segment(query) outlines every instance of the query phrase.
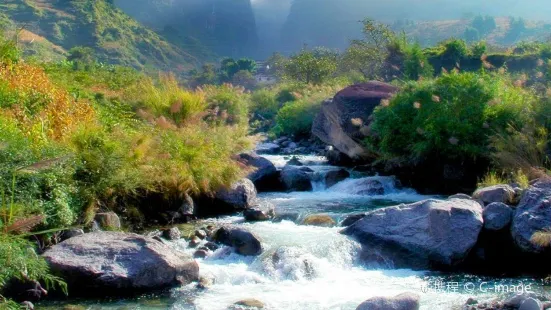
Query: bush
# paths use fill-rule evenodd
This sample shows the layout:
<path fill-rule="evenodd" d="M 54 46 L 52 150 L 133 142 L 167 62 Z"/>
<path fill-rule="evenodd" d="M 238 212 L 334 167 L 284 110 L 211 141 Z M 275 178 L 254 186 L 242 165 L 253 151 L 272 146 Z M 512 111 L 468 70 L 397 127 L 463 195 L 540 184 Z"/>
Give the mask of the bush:
<path fill-rule="evenodd" d="M 371 128 L 374 133 L 368 141 L 369 146 L 386 159 L 394 159 L 414 163 L 438 158 L 443 161 L 456 161 L 473 160 L 490 157 L 489 138 L 493 132 L 503 130 L 511 124 L 523 124 L 526 119 L 526 108 L 530 107 L 533 99 L 530 94 L 512 85 L 504 79 L 494 75 L 452 72 L 441 76 L 434 80 L 409 83 L 392 99 L 388 107 L 379 107 L 374 114 L 374 121 Z"/>
<path fill-rule="evenodd" d="M 442 58 L 448 61 L 454 62 L 458 63 L 468 55 L 468 48 L 466 42 L 463 40 L 456 39 L 452 39 L 443 43 L 444 49 L 443 53 L 441 55 Z"/>
<path fill-rule="evenodd" d="M 407 79 L 412 80 L 417 80 L 422 77 L 432 77 L 434 72 L 433 68 L 429 62 L 427 56 L 423 52 L 422 48 L 419 44 L 415 44 L 406 50 L 404 64 L 404 73 Z"/>
<path fill-rule="evenodd" d="M 311 131 L 313 121 L 321 107 L 321 101 L 313 101 L 300 100 L 293 102 L 289 102 L 283 106 L 283 108 L 278 112 L 276 122 L 277 124 L 274 131 L 277 135 L 289 135 L 297 137 L 301 137 L 308 136 Z"/>

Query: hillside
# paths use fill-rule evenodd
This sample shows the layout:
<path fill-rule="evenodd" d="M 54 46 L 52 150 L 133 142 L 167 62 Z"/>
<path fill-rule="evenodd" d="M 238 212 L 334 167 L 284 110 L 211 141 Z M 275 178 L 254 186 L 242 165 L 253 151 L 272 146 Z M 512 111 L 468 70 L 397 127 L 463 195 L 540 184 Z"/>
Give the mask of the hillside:
<path fill-rule="evenodd" d="M 250 0 L 160 0 L 156 1 L 148 0 L 141 1 L 129 0 L 114 0 L 115 5 L 134 18 L 165 36 L 175 39 L 175 45 L 188 47 L 193 42 L 200 42 L 210 50 L 221 56 L 242 57 L 256 57 L 258 47 L 258 37 L 255 17 L 252 5 Z"/>
<path fill-rule="evenodd" d="M 11 29 L 25 29 L 20 35 L 23 46 L 27 42 L 27 52 L 34 49 L 40 56 L 47 51 L 52 58 L 76 46 L 86 46 L 93 47 L 98 58 L 104 62 L 132 66 L 138 68 L 150 68 L 160 70 L 184 71 L 199 63 L 201 59 L 191 55 L 198 55 L 192 51 L 200 48 L 200 44 L 196 42 L 187 45 L 185 49 L 172 44 L 160 35 L 136 21 L 114 6 L 107 0 L 98 0 L 94 1 L 82 0 L 67 1 L 63 0 L 4 0 L 0 5 L 0 10 L 4 15 L 0 20 Z M 28 45 L 32 41 L 32 48 Z"/>
<path fill-rule="evenodd" d="M 426 46 L 432 45 L 452 37 L 459 38 L 464 38 L 465 31 L 472 21 L 469 19 L 457 19 L 455 20 L 426 21 L 414 22 L 406 26 L 394 26 L 395 30 L 399 31 L 403 30 L 411 38 Z M 508 38 L 508 34 L 511 27 L 511 19 L 508 17 L 495 17 L 496 29 L 485 35 L 479 38 L 486 41 L 491 45 L 509 46 L 522 41 L 544 40 L 551 34 L 550 25 L 543 22 L 530 21 L 526 21 L 526 29 L 516 37 Z"/>

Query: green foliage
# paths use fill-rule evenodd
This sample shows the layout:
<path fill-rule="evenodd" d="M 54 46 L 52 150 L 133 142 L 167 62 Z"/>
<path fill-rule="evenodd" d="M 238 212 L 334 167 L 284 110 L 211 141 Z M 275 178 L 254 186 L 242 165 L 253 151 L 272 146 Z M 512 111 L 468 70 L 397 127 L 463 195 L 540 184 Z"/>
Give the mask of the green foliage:
<path fill-rule="evenodd" d="M 16 62 L 18 61 L 20 57 L 20 53 L 16 45 L 16 40 L 14 39 L 6 38 L 1 28 L 0 29 L 0 61 L 7 61 Z"/>
<path fill-rule="evenodd" d="M 468 55 L 468 48 L 466 43 L 464 40 L 456 39 L 451 39 L 443 43 L 444 49 L 441 55 L 442 58 L 448 61 L 458 63 Z"/>
<path fill-rule="evenodd" d="M 49 273 L 49 268 L 45 260 L 35 253 L 32 243 L 19 236 L 14 236 L 0 233 L 0 263 L 3 267 L 0 271 L 0 288 L 4 286 L 10 279 L 28 280 L 37 281 L 46 284 L 46 289 L 58 287 L 67 292 L 66 284 L 59 278 L 54 276 Z"/>
<path fill-rule="evenodd" d="M 370 147 L 386 159 L 397 159 L 410 162 L 416 162 L 438 158 L 445 161 L 454 160 L 471 160 L 490 157 L 489 138 L 495 130 L 503 130 L 511 124 L 522 124 L 526 119 L 525 109 L 531 105 L 533 98 L 530 94 L 511 85 L 504 79 L 493 75 L 469 73 L 449 73 L 430 81 L 409 82 L 391 101 L 389 107 L 381 107 L 376 110 L 372 130 L 375 134 L 368 139 Z"/>
<path fill-rule="evenodd" d="M 77 46 L 79 47 L 74 47 L 68 51 L 67 60 L 73 62 L 75 69 L 89 69 L 96 63 L 95 53 L 93 49 L 88 47 Z"/>
<path fill-rule="evenodd" d="M 428 78 L 433 76 L 434 69 L 433 69 L 428 60 L 428 57 L 424 54 L 422 49 L 419 44 L 414 44 L 406 50 L 404 64 L 404 74 L 407 79 L 412 80 L 417 80 L 422 77 Z"/>
<path fill-rule="evenodd" d="M 296 101 L 286 103 L 279 111 L 277 115 L 277 125 L 274 132 L 278 135 L 290 135 L 298 137 L 308 136 L 311 131 L 313 121 L 321 107 L 321 102 L 315 101 L 298 100 Z"/>
<path fill-rule="evenodd" d="M 290 57 L 288 62 L 285 66 L 285 76 L 290 79 L 296 81 L 308 84 L 311 83 L 316 84 L 320 84 L 327 80 L 335 71 L 337 67 L 337 62 L 333 55 L 320 54 L 315 51 L 303 50 L 301 52 Z"/>
<path fill-rule="evenodd" d="M 226 58 L 221 61 L 220 70 L 221 80 L 226 81 L 232 81 L 234 77 L 238 72 L 243 71 L 247 72 L 252 73 L 256 72 L 256 62 L 253 60 L 244 58 L 236 61 L 232 58 Z"/>
<path fill-rule="evenodd" d="M 266 60 L 266 65 L 269 66 L 267 73 L 272 74 L 278 77 L 282 77 L 284 74 L 285 66 L 288 60 L 285 56 L 277 52 L 273 54 Z"/>
<path fill-rule="evenodd" d="M 473 58 L 480 59 L 481 59 L 482 56 L 486 54 L 487 50 L 487 45 L 485 41 L 480 41 L 471 45 L 470 50 L 470 54 Z"/>
<path fill-rule="evenodd" d="M 394 43 L 399 42 L 395 35 L 387 25 L 375 21 L 371 19 L 366 19 L 362 21 L 363 25 L 363 29 L 364 39 L 360 40 L 353 40 L 343 56 L 342 62 L 341 66 L 346 70 L 353 71 L 358 71 L 363 74 L 366 79 L 375 79 L 380 78 L 383 74 L 382 70 L 389 53 L 389 47 Z M 400 47 L 393 49 L 399 51 Z"/>

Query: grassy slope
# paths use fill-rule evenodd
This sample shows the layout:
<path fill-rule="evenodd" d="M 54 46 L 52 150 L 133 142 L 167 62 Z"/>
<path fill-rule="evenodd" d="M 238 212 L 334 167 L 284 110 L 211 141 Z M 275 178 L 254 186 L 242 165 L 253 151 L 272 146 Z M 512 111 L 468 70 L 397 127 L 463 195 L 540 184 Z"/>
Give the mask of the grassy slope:
<path fill-rule="evenodd" d="M 415 38 L 424 45 L 430 46 L 452 37 L 463 38 L 465 30 L 470 24 L 470 20 L 449 20 L 416 22 L 414 26 L 403 29 L 409 37 Z M 492 45 L 503 45 L 503 39 L 510 27 L 510 21 L 508 17 L 498 17 L 496 20 L 497 28 L 483 39 Z M 526 21 L 527 31 L 521 36 L 520 40 L 525 41 L 541 40 L 545 39 L 549 31 L 545 28 L 545 24 L 542 22 Z"/>
<path fill-rule="evenodd" d="M 38 37 L 43 38 L 42 42 L 48 41 L 52 44 L 43 43 L 53 49 L 53 54 L 60 54 L 74 46 L 90 46 L 94 48 L 99 59 L 106 62 L 143 68 L 177 71 L 182 71 L 188 69 L 196 64 L 198 59 L 172 44 L 153 31 L 145 27 L 104 0 L 75 0 L 71 1 L 57 0 L 6 0 L 0 3 L 0 10 L 19 27 L 25 27 L 29 32 L 25 37 L 36 36 L 33 44 Z"/>

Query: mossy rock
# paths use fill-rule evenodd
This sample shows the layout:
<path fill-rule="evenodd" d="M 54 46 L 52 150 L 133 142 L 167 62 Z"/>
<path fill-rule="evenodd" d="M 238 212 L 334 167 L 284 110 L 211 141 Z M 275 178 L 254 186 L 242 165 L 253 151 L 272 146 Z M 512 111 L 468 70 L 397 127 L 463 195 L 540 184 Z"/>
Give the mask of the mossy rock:
<path fill-rule="evenodd" d="M 336 225 L 336 224 L 335 220 L 328 215 L 324 214 L 313 214 L 315 215 L 310 215 L 305 218 L 302 222 L 303 225 L 313 226 L 326 227 L 332 227 Z"/>

